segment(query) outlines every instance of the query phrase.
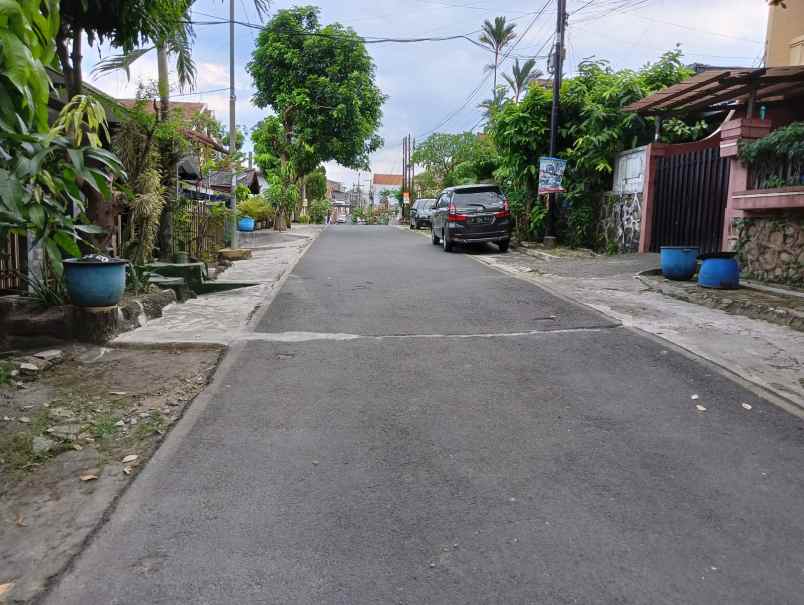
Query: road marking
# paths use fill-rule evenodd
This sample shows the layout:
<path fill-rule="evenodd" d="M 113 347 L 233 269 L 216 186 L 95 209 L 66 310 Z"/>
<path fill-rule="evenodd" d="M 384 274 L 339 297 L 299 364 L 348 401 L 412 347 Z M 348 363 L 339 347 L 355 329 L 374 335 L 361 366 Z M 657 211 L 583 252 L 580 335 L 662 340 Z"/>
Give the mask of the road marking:
<path fill-rule="evenodd" d="M 250 333 L 239 336 L 236 340 L 241 342 L 250 341 L 295 343 L 326 340 L 331 341 L 374 340 L 445 339 L 505 338 L 580 333 L 598 333 L 621 327 L 617 325 L 606 327 L 585 327 L 544 330 L 534 330 L 511 332 L 460 334 L 403 334 L 381 335 L 366 335 L 342 333 L 327 333 L 294 331 L 270 333 Z"/>

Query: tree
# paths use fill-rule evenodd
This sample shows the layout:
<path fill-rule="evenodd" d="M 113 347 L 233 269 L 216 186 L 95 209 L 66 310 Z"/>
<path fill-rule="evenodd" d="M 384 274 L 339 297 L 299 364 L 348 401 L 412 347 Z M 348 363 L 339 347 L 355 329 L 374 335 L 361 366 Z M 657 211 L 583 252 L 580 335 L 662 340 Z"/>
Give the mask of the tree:
<path fill-rule="evenodd" d="M 518 104 L 521 94 L 526 92 L 531 82 L 543 75 L 541 71 L 535 68 L 536 63 L 535 59 L 528 59 L 525 63 L 520 66 L 518 57 L 513 66 L 511 75 L 504 74 L 504 78 L 508 83 L 514 95 L 514 102 Z"/>
<path fill-rule="evenodd" d="M 506 100 L 506 88 L 503 86 L 496 87 L 492 98 L 484 100 L 477 107 L 483 110 L 483 117 L 487 124 L 502 107 Z"/>
<path fill-rule="evenodd" d="M 497 166 L 497 158 L 493 143 L 489 137 L 468 132 L 456 134 L 435 133 L 418 146 L 411 157 L 414 163 L 424 166 L 425 170 L 417 178 L 416 182 L 423 190 L 433 195 L 435 191 L 444 187 L 463 183 L 470 181 L 490 179 Z"/>
<path fill-rule="evenodd" d="M 274 115 L 262 121 L 262 132 L 255 134 L 255 150 L 261 140 L 258 158 L 269 163 L 292 166 L 295 182 L 300 183 L 304 176 L 321 163 L 333 160 L 349 168 L 367 169 L 370 154 L 381 146 L 383 140 L 375 134 L 381 119 L 381 108 L 385 98 L 375 84 L 375 66 L 362 41 L 353 30 L 336 23 L 321 27 L 316 7 L 305 6 L 279 11 L 260 32 L 251 62 L 247 66 L 257 90 L 253 100 L 258 107 L 273 109 Z M 276 220 L 277 228 L 282 228 L 281 221 Z"/>
<path fill-rule="evenodd" d="M 325 199 L 327 188 L 326 169 L 322 166 L 320 166 L 305 177 L 305 191 L 307 199 L 316 200 Z"/>
<path fill-rule="evenodd" d="M 490 66 L 493 70 L 493 91 L 497 91 L 497 69 L 499 64 L 500 56 L 505 47 L 515 39 L 515 23 L 506 23 L 506 17 L 495 17 L 494 23 L 485 20 L 481 29 L 481 34 L 479 40 L 482 44 L 488 47 L 494 54 L 494 63 Z"/>
<path fill-rule="evenodd" d="M 112 47 L 118 48 L 127 53 L 159 40 L 168 39 L 172 34 L 185 26 L 186 1 L 160 0 L 60 0 L 61 12 L 61 24 L 56 37 L 56 49 L 65 80 L 68 99 L 81 93 L 83 81 L 82 62 L 83 57 L 82 42 L 85 36 L 89 46 L 108 41 Z M 56 0 L 46 0 L 49 5 Z"/>

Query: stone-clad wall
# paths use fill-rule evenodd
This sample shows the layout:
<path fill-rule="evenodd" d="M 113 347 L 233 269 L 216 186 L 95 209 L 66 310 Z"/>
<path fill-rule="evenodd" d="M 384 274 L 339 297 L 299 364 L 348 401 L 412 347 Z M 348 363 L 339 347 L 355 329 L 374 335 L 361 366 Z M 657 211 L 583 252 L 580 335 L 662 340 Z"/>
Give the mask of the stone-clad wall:
<path fill-rule="evenodd" d="M 605 196 L 601 209 L 598 239 L 603 250 L 612 253 L 633 253 L 638 252 L 640 238 L 642 193 L 610 193 Z"/>
<path fill-rule="evenodd" d="M 744 276 L 763 281 L 804 288 L 804 212 L 792 212 L 784 216 L 762 217 L 740 219 L 737 224 L 737 249 L 742 270 Z"/>

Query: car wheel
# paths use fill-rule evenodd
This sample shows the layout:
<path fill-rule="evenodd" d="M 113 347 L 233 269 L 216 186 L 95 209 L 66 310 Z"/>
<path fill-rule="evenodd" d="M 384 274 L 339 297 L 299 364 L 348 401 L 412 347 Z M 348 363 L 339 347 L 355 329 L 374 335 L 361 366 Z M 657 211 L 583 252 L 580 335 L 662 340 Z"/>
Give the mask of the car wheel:
<path fill-rule="evenodd" d="M 442 235 L 442 242 L 443 250 L 446 252 L 451 252 L 453 247 L 453 243 L 448 239 L 446 229 Z"/>
<path fill-rule="evenodd" d="M 436 233 L 435 229 L 431 229 L 431 240 L 433 245 L 439 245 L 440 243 L 440 239 L 436 234 Z"/>
<path fill-rule="evenodd" d="M 507 240 L 500 240 L 498 243 L 499 252 L 504 253 L 508 251 L 509 249 L 510 244 L 510 240 L 505 239 Z"/>

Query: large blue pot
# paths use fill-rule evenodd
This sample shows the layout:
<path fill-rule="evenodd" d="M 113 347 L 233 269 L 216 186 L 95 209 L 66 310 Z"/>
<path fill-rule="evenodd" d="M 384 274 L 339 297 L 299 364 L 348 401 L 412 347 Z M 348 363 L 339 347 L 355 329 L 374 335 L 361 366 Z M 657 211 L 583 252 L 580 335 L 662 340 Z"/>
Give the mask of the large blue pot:
<path fill-rule="evenodd" d="M 244 232 L 249 232 L 254 231 L 255 227 L 255 219 L 248 217 L 241 217 L 238 222 L 238 230 Z"/>
<path fill-rule="evenodd" d="M 71 303 L 77 306 L 88 307 L 103 307 L 116 305 L 122 297 L 125 290 L 126 276 L 125 269 L 128 261 L 119 259 L 110 259 L 106 262 L 90 261 L 82 261 L 78 259 L 68 259 L 63 262 L 65 284 Z"/>
<path fill-rule="evenodd" d="M 721 253 L 723 254 L 704 255 L 698 277 L 698 283 L 701 287 L 724 289 L 735 289 L 739 288 L 740 269 L 733 253 Z"/>
<path fill-rule="evenodd" d="M 662 274 L 667 278 L 673 280 L 690 280 L 695 273 L 697 268 L 697 259 L 699 250 L 697 247 L 681 246 L 662 246 L 660 250 L 660 259 Z"/>

